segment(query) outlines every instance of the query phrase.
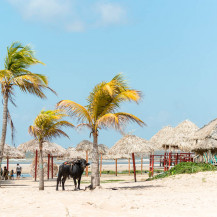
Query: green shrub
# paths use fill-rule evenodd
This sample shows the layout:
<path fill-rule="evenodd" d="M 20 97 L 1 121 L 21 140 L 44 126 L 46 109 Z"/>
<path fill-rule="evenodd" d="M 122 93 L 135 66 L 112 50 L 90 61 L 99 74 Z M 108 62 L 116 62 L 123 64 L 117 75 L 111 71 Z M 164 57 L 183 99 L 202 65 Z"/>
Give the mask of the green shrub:
<path fill-rule="evenodd" d="M 183 162 L 178 164 L 169 170 L 155 176 L 151 178 L 150 178 L 146 180 L 151 180 L 158 179 L 170 176 L 172 175 L 183 174 L 187 173 L 188 174 L 200 172 L 207 171 L 216 171 L 217 169 L 216 167 L 211 164 L 203 163 L 185 162 Z"/>

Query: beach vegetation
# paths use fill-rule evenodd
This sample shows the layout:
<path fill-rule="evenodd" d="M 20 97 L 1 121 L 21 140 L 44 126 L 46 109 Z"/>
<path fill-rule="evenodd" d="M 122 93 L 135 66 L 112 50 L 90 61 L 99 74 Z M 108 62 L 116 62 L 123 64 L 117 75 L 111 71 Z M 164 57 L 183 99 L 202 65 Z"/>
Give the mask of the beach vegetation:
<path fill-rule="evenodd" d="M 39 114 L 35 119 L 33 125 L 29 126 L 29 132 L 39 143 L 39 190 L 44 190 L 44 180 L 43 159 L 43 142 L 48 141 L 54 138 L 61 137 L 59 136 L 64 136 L 69 138 L 67 134 L 62 130 L 62 127 L 74 127 L 74 125 L 67 121 L 63 120 L 67 115 L 58 110 L 47 110 L 49 111 L 42 110 Z"/>
<path fill-rule="evenodd" d="M 77 119 L 79 123 L 78 128 L 86 127 L 90 130 L 90 134 L 93 138 L 92 162 L 91 167 L 92 174 L 91 175 L 91 188 L 94 189 L 95 187 L 100 185 L 99 166 L 98 138 L 99 132 L 102 129 L 113 128 L 123 133 L 125 126 L 130 122 L 134 122 L 140 125 L 140 126 L 144 126 L 146 124 L 140 119 L 132 114 L 118 111 L 122 103 L 127 102 L 134 102 L 138 103 L 141 98 L 141 92 L 130 88 L 124 78 L 122 74 L 117 74 L 112 80 L 108 82 L 104 81 L 96 85 L 92 91 L 89 95 L 87 99 L 87 105 L 83 106 L 73 101 L 69 100 L 63 100 L 58 103 L 57 106 L 58 109 L 62 109 L 70 116 Z"/>
<path fill-rule="evenodd" d="M 28 45 L 23 45 L 19 42 L 13 42 L 7 49 L 7 54 L 4 63 L 4 69 L 0 71 L 0 75 L 1 91 L 3 98 L 3 109 L 2 130 L 0 146 L 0 166 L 1 166 L 3 155 L 6 136 L 7 127 L 7 123 L 9 120 L 12 128 L 12 139 L 13 137 L 14 128 L 8 108 L 8 102 L 9 100 L 14 106 L 15 104 L 14 98 L 15 94 L 15 86 L 23 92 L 31 94 L 41 98 L 46 98 L 44 91 L 45 89 L 49 89 L 54 92 L 48 85 L 48 81 L 47 77 L 41 74 L 33 73 L 29 70 L 30 66 L 38 64 L 44 64 L 36 58 L 33 49 Z"/>
<path fill-rule="evenodd" d="M 147 179 L 148 180 L 160 179 L 163 178 L 175 175 L 182 174 L 189 174 L 201 172 L 210 171 L 216 171 L 217 169 L 214 165 L 207 163 L 201 163 L 187 162 L 183 162 L 178 164 L 169 170 L 161 173 L 151 178 Z"/>

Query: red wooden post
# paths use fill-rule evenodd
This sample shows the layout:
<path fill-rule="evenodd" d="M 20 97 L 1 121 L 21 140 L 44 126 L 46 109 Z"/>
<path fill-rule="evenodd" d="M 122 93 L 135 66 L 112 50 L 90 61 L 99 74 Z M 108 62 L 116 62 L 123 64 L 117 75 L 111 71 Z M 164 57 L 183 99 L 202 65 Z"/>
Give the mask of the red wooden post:
<path fill-rule="evenodd" d="M 135 158 L 134 153 L 132 153 L 133 164 L 134 174 L 134 179 L 136 183 L 136 171 Z"/>
<path fill-rule="evenodd" d="M 47 167 L 48 165 L 47 177 L 49 181 L 49 177 L 50 167 L 50 154 L 48 154 L 48 162 Z"/>
<path fill-rule="evenodd" d="M 188 163 L 189 162 L 191 161 L 190 156 L 190 151 L 188 155 L 189 155 Z"/>
<path fill-rule="evenodd" d="M 149 172 L 151 172 L 151 168 L 152 162 L 151 163 L 152 159 L 152 155 L 150 153 L 150 157 L 149 168 Z"/>
<path fill-rule="evenodd" d="M 51 156 L 51 160 L 52 172 L 52 180 L 53 178 L 53 156 Z"/>
<path fill-rule="evenodd" d="M 37 157 L 38 151 L 36 149 L 35 160 L 35 182 L 37 178 Z"/>
<path fill-rule="evenodd" d="M 102 165 L 102 153 L 101 155 L 100 168 L 100 176 L 101 178 Z"/>
<path fill-rule="evenodd" d="M 9 170 L 9 157 L 7 155 L 7 170 Z"/>
<path fill-rule="evenodd" d="M 166 171 L 166 151 L 164 154 L 164 171 Z"/>
<path fill-rule="evenodd" d="M 117 175 L 117 158 L 115 159 L 116 171 L 116 177 Z"/>
<path fill-rule="evenodd" d="M 171 151 L 169 154 L 169 165 L 168 169 L 170 169 L 171 163 Z"/>
<path fill-rule="evenodd" d="M 128 164 L 129 176 L 130 174 L 130 157 L 128 160 Z"/>
<path fill-rule="evenodd" d="M 176 158 L 175 165 L 179 164 L 178 163 L 178 152 L 176 155 Z"/>
<path fill-rule="evenodd" d="M 151 174 L 153 178 L 154 170 L 154 155 L 152 155 L 152 171 Z"/>
<path fill-rule="evenodd" d="M 88 151 L 86 151 L 86 161 L 88 164 Z M 86 168 L 86 175 L 88 178 L 88 165 Z"/>

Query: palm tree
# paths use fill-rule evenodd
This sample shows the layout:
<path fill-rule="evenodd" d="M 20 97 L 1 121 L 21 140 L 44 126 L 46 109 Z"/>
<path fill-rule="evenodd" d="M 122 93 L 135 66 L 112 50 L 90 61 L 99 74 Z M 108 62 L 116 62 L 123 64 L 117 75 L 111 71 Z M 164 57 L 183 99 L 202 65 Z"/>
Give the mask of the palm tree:
<path fill-rule="evenodd" d="M 112 127 L 122 132 L 125 125 L 129 122 L 135 122 L 141 126 L 145 125 L 145 123 L 137 117 L 132 114 L 124 112 L 116 112 L 120 107 L 121 103 L 128 101 L 138 102 L 141 97 L 141 92 L 131 89 L 124 80 L 122 74 L 118 74 L 109 82 L 102 82 L 95 86 L 93 90 L 90 94 L 88 98 L 88 102 L 87 106 L 83 106 L 75 102 L 68 100 L 63 100 L 58 103 L 57 106 L 58 109 L 63 109 L 69 116 L 76 117 L 80 123 L 77 127 L 85 127 L 89 128 L 93 137 L 93 150 L 91 170 L 91 188 L 94 189 L 95 187 L 100 185 L 99 168 L 98 141 L 98 133 L 100 129 Z"/>
<path fill-rule="evenodd" d="M 14 104 L 13 98 L 14 94 L 14 87 L 18 87 L 21 91 L 29 93 L 37 96 L 41 98 L 46 98 L 46 97 L 43 91 L 47 88 L 55 92 L 48 87 L 48 81 L 46 76 L 40 74 L 32 73 L 29 69 L 30 65 L 40 64 L 44 64 L 38 60 L 34 57 L 34 53 L 30 46 L 24 46 L 18 42 L 14 42 L 11 46 L 7 48 L 7 53 L 4 64 L 4 70 L 0 70 L 0 74 L 1 92 L 3 96 L 3 115 L 2 132 L 0 146 L 0 166 L 1 166 L 3 155 L 6 136 L 7 126 L 7 122 L 10 117 L 8 110 L 8 99 Z"/>
<path fill-rule="evenodd" d="M 42 110 L 39 114 L 34 121 L 34 125 L 33 126 L 29 126 L 29 132 L 39 143 L 39 190 L 44 190 L 44 180 L 43 159 L 43 155 L 42 151 L 43 147 L 43 143 L 47 140 L 51 140 L 53 138 L 59 137 L 62 135 L 68 137 L 68 136 L 65 132 L 60 129 L 63 127 L 74 127 L 74 125 L 73 125 L 67 121 L 61 120 L 67 115 L 58 110 L 50 110 L 46 111 Z"/>

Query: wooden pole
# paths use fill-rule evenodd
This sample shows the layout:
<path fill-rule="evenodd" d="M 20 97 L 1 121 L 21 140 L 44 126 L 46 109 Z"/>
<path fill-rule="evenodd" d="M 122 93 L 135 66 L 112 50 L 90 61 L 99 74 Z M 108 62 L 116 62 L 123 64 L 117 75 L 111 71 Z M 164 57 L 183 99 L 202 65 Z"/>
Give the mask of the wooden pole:
<path fill-rule="evenodd" d="M 117 175 L 117 158 L 115 159 L 116 169 L 116 177 Z"/>
<path fill-rule="evenodd" d="M 171 152 L 169 152 L 169 168 L 167 169 L 170 169 L 171 163 Z"/>
<path fill-rule="evenodd" d="M 152 173 L 151 174 L 153 178 L 154 172 L 154 155 L 152 155 Z"/>
<path fill-rule="evenodd" d="M 102 153 L 101 155 L 100 168 L 100 176 L 101 178 L 102 165 Z"/>
<path fill-rule="evenodd" d="M 129 176 L 130 174 L 130 157 L 128 160 L 128 164 Z"/>
<path fill-rule="evenodd" d="M 51 173 L 52 176 L 52 180 L 53 178 L 53 156 L 51 156 L 51 161 L 52 171 L 52 175 Z"/>
<path fill-rule="evenodd" d="M 35 182 L 37 178 L 37 157 L 38 151 L 36 149 L 35 160 Z"/>
<path fill-rule="evenodd" d="M 7 155 L 7 170 L 9 170 L 9 157 Z"/>
<path fill-rule="evenodd" d="M 88 164 L 88 151 L 86 151 L 86 161 Z M 88 177 L 88 165 L 86 168 L 86 177 Z"/>
<path fill-rule="evenodd" d="M 50 154 L 48 154 L 48 162 L 47 167 L 48 165 L 47 176 L 47 177 L 49 181 L 49 177 L 50 167 Z"/>
<path fill-rule="evenodd" d="M 142 176 L 143 164 L 143 157 L 141 157 L 141 174 Z"/>
<path fill-rule="evenodd" d="M 136 183 L 136 171 L 135 158 L 134 153 L 132 153 L 133 164 L 134 174 L 134 179 Z"/>

